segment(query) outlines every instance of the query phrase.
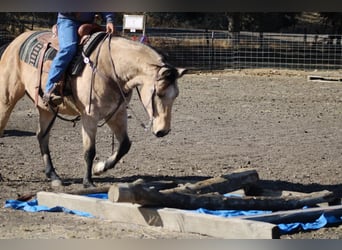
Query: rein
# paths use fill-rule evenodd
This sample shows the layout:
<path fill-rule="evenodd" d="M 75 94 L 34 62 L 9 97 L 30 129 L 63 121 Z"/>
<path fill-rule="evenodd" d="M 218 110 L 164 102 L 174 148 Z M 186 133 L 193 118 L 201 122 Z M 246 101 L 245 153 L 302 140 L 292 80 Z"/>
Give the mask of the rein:
<path fill-rule="evenodd" d="M 118 77 L 115 70 L 115 66 L 114 61 L 110 52 L 111 52 L 111 45 L 110 41 L 112 36 L 110 34 L 109 39 L 108 46 L 112 68 L 114 77 L 116 78 L 116 82 L 120 91 L 122 97 L 125 103 L 127 108 L 130 109 L 130 110 L 133 115 L 139 122 L 142 127 L 146 130 L 151 127 L 151 126 L 153 122 L 153 115 L 152 113 L 152 117 L 150 120 L 148 125 L 146 126 L 142 120 L 140 119 L 139 118 L 134 111 L 130 106 L 128 101 L 127 100 L 125 95 L 124 92 L 121 87 L 118 83 Z M 140 93 L 140 92 L 137 86 L 136 89 L 139 99 L 147 114 L 148 114 L 146 107 L 143 104 Z M 154 98 L 155 90 L 155 88 L 152 96 L 151 99 Z M 152 109 L 154 109 L 154 105 L 152 105 Z"/>
<path fill-rule="evenodd" d="M 150 102 L 148 103 L 151 103 L 152 111 L 152 119 L 151 117 L 147 126 L 142 122 L 140 120 L 140 124 L 145 130 L 145 131 L 151 127 L 153 123 L 153 118 L 155 111 L 154 104 L 153 102 L 156 91 L 155 89 L 155 87 L 151 96 Z M 136 89 L 139 99 L 141 102 L 143 104 L 142 102 L 142 100 L 140 92 L 137 86 Z M 142 105 L 144 108 L 144 109 L 148 116 L 149 116 L 148 111 L 146 107 L 144 105 Z M 131 110 L 132 112 L 132 109 Z"/>
<path fill-rule="evenodd" d="M 91 85 L 89 96 L 89 100 L 88 113 L 90 113 L 92 103 L 92 99 L 93 91 L 95 80 L 95 76 L 96 72 L 101 78 L 108 79 L 108 77 L 99 71 L 97 67 L 100 51 L 101 48 L 104 42 L 107 38 L 110 40 L 111 36 L 112 35 L 107 33 L 101 41 L 99 45 L 95 59 L 95 62 L 91 61 L 90 58 L 85 55 L 83 51 L 82 52 L 83 59 L 84 63 L 89 65 L 90 66 L 92 70 Z M 126 102 L 124 93 L 123 92 L 119 84 L 118 84 L 121 94 L 120 102 L 119 103 L 114 110 L 110 112 L 104 120 L 102 124 L 98 125 L 98 127 L 101 127 L 111 119 L 111 118 L 117 111 L 121 105 L 124 100 Z M 110 56 L 112 64 L 113 74 L 116 79 L 118 79 L 117 75 L 116 74 L 113 61 L 111 57 Z M 109 41 L 109 46 L 110 46 L 110 42 Z"/>
<path fill-rule="evenodd" d="M 108 36 L 109 34 L 107 33 L 101 41 L 98 48 L 94 64 L 89 58 L 88 56 L 87 58 L 82 50 L 82 55 L 84 59 L 84 63 L 89 65 L 90 66 L 92 70 L 91 85 L 89 97 L 89 102 L 88 113 L 90 113 L 92 96 L 95 79 L 95 74 L 97 70 L 97 65 L 100 52 L 100 50 L 105 40 Z"/>
<path fill-rule="evenodd" d="M 90 60 L 90 58 L 86 56 L 84 52 L 82 51 L 83 62 L 87 65 L 89 65 L 92 70 L 91 82 L 91 86 L 89 96 L 89 100 L 88 113 L 90 113 L 92 102 L 93 90 L 95 82 L 95 75 L 98 74 L 101 78 L 106 79 L 110 79 L 98 69 L 98 63 L 100 51 L 105 41 L 108 37 L 109 42 L 108 43 L 108 48 L 110 56 L 110 60 L 114 82 L 116 82 L 118 88 L 121 96 L 119 104 L 105 117 L 103 122 L 97 126 L 100 127 L 104 126 L 114 115 L 117 111 L 123 102 L 125 103 L 127 108 L 131 111 L 132 115 L 137 119 L 142 127 L 146 130 L 152 126 L 153 122 L 153 116 L 155 112 L 155 109 L 153 104 L 153 100 L 156 92 L 155 87 L 152 94 L 150 102 L 152 107 L 152 119 L 151 117 L 147 126 L 142 120 L 141 120 L 130 106 L 127 100 L 126 95 L 118 82 L 119 77 L 116 72 L 115 67 L 114 61 L 111 54 L 111 42 L 112 34 L 107 33 L 100 42 L 98 48 L 96 56 L 94 61 Z M 77 118 L 71 119 L 63 118 L 62 116 L 58 115 L 58 111 L 53 110 L 55 114 L 55 116 L 65 121 L 73 122 L 75 127 L 76 122 L 80 120 L 80 116 L 75 117 Z M 136 86 L 136 90 L 138 94 L 139 99 L 144 109 L 148 116 L 149 116 L 147 109 L 143 103 L 139 89 Z"/>

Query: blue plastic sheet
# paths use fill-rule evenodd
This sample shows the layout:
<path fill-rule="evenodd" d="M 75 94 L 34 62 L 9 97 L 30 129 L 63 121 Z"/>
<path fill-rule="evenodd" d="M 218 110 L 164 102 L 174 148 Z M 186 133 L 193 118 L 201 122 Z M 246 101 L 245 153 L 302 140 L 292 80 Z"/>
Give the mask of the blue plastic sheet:
<path fill-rule="evenodd" d="M 71 210 L 67 208 L 59 206 L 57 206 L 50 208 L 46 206 L 38 205 L 37 199 L 33 199 L 33 200 L 25 202 L 16 200 L 7 200 L 5 203 L 5 208 L 12 208 L 18 210 L 22 210 L 28 212 L 62 212 L 66 213 L 73 214 L 85 217 L 95 217 L 89 213 L 76 210 Z"/>
<path fill-rule="evenodd" d="M 253 210 L 249 210 L 245 211 L 241 210 L 210 210 L 202 208 L 200 208 L 196 210 L 193 210 L 197 213 L 207 214 L 219 216 L 224 217 L 228 217 L 226 218 L 237 216 L 241 216 L 250 215 L 248 216 L 255 215 L 259 215 L 263 214 L 272 213 L 272 211 Z"/>
<path fill-rule="evenodd" d="M 85 217 L 94 218 L 94 216 L 89 213 L 81 211 L 75 210 L 71 210 L 67 208 L 59 206 L 56 206 L 51 208 L 46 206 L 38 205 L 38 201 L 35 199 L 28 201 L 27 202 L 15 200 L 7 200 L 5 203 L 5 208 L 12 208 L 18 210 L 22 210 L 28 212 L 62 212 L 76 215 Z M 106 199 L 108 199 L 108 194 L 106 193 L 99 193 L 97 194 L 89 194 L 85 195 L 85 196 L 93 198 Z"/>
<path fill-rule="evenodd" d="M 106 193 L 97 193 L 93 194 L 86 194 L 85 196 L 93 198 L 106 199 L 108 199 L 108 194 Z"/>
<path fill-rule="evenodd" d="M 342 222 L 342 216 L 338 216 L 338 217 L 326 215 L 323 213 L 316 221 L 307 223 L 295 222 L 297 223 L 279 224 L 278 225 L 278 226 L 282 234 L 290 233 L 295 231 L 299 231 L 316 230 L 327 226 L 341 224 Z"/>
<path fill-rule="evenodd" d="M 76 210 L 71 210 L 64 207 L 58 206 L 50 208 L 45 206 L 40 206 L 36 199 L 29 201 L 25 202 L 16 200 L 7 200 L 5 204 L 5 208 L 11 208 L 19 210 L 30 212 L 38 212 L 42 211 L 47 212 L 62 212 L 90 218 L 95 217 L 89 213 Z M 278 224 L 279 229 L 282 234 L 286 234 L 298 231 L 316 230 L 330 225 L 336 225 L 342 223 L 342 216 L 334 217 L 336 216 L 327 216 L 323 213 L 318 219 L 312 222 L 306 223 L 298 222 L 294 223 L 282 224 Z M 196 210 L 192 210 L 191 212 L 214 215 L 224 217 L 229 217 L 249 215 L 256 215 L 267 214 L 272 213 L 272 211 L 256 210 L 240 211 L 242 210 L 210 210 L 201 208 Z M 108 195 L 105 193 L 100 194 L 91 194 L 85 195 L 88 197 L 104 199 L 108 199 Z"/>
<path fill-rule="evenodd" d="M 342 216 L 337 217 L 333 216 L 327 216 L 323 213 L 318 219 L 312 222 L 304 223 L 300 222 L 284 224 L 278 224 L 279 229 L 282 234 L 286 234 L 298 231 L 302 231 L 315 230 L 331 225 L 342 224 Z M 242 211 L 238 210 L 209 210 L 201 208 L 200 209 L 194 210 L 194 212 L 214 215 L 224 217 L 229 217 L 249 215 L 249 216 L 254 215 L 259 215 L 272 213 L 271 211 L 255 210 Z"/>

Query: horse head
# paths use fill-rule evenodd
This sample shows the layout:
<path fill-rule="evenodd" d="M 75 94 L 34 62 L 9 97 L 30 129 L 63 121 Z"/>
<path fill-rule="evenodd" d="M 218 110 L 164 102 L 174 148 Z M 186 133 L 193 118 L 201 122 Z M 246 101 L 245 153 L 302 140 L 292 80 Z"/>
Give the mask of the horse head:
<path fill-rule="evenodd" d="M 141 100 L 150 118 L 150 124 L 151 130 L 154 135 L 158 137 L 162 137 L 166 135 L 170 132 L 171 128 L 171 114 L 172 106 L 175 100 L 179 93 L 177 79 L 181 77 L 186 73 L 186 69 L 181 68 L 177 68 L 167 64 L 160 66 L 156 66 L 157 71 L 156 77 L 149 82 L 142 85 L 141 92 Z"/>
<path fill-rule="evenodd" d="M 140 98 L 143 105 L 149 116 L 151 132 L 158 137 L 162 137 L 168 134 L 171 129 L 171 112 L 174 101 L 179 93 L 177 79 L 183 76 L 187 70 L 183 68 L 178 68 L 168 64 L 164 63 L 160 65 L 152 65 L 152 69 L 153 73 L 145 74 L 144 77 L 139 78 L 139 83 L 136 85 L 140 85 Z"/>
<path fill-rule="evenodd" d="M 178 95 L 179 91 L 177 83 L 177 79 L 184 75 L 186 73 L 186 69 L 173 67 L 169 65 L 164 65 L 158 69 L 158 75 L 155 82 L 154 87 L 151 98 L 151 104 L 149 110 L 150 118 L 152 122 L 151 127 L 152 133 L 158 137 L 164 136 L 168 134 L 171 128 L 171 112 L 174 101 Z M 144 106 L 148 103 L 144 102 Z"/>

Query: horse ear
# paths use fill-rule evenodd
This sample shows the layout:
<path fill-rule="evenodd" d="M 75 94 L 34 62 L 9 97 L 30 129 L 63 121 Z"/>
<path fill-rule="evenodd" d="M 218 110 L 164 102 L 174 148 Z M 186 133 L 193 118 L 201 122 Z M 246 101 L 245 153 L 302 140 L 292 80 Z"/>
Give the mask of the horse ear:
<path fill-rule="evenodd" d="M 178 74 L 174 67 L 164 66 L 159 69 L 158 76 L 158 80 L 165 80 L 171 82 L 172 82 L 177 78 L 177 74 Z"/>
<path fill-rule="evenodd" d="M 178 78 L 182 77 L 182 76 L 188 72 L 188 70 L 184 68 L 176 68 L 178 73 Z"/>
<path fill-rule="evenodd" d="M 171 82 L 175 81 L 176 79 L 182 77 L 187 71 L 187 69 L 183 68 L 166 67 L 162 67 L 159 72 L 159 79 L 163 79 L 167 80 Z"/>

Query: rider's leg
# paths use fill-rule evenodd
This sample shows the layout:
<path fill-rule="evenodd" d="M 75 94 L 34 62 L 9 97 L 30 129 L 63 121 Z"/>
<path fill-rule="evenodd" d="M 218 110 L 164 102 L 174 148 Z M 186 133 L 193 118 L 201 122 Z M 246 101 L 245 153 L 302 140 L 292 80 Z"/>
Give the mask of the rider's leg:
<path fill-rule="evenodd" d="M 72 20 L 64 18 L 58 18 L 57 24 L 59 44 L 59 50 L 52 62 L 48 77 L 47 84 L 46 82 L 45 90 L 44 99 L 50 100 L 53 96 L 55 100 L 57 93 L 53 92 L 56 83 L 60 81 L 69 64 L 77 52 L 77 48 L 78 38 L 77 31 L 80 24 Z"/>

